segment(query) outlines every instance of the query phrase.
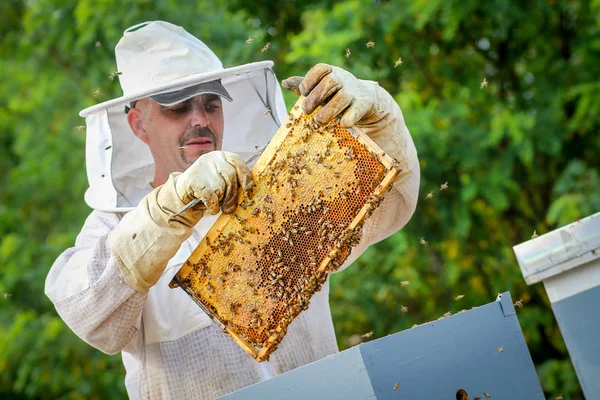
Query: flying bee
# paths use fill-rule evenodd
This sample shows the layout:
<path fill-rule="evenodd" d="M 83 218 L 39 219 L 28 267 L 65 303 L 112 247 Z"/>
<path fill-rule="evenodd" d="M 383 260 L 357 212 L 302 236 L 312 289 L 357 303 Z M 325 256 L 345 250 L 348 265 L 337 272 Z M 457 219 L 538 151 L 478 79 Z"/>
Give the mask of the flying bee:
<path fill-rule="evenodd" d="M 396 382 L 394 386 L 394 391 L 395 391 L 399 388 L 400 384 L 399 382 Z"/>
<path fill-rule="evenodd" d="M 248 44 L 252 44 L 253 43 L 253 39 L 250 37 L 245 41 L 247 45 Z"/>
<path fill-rule="evenodd" d="M 100 89 L 97 89 L 93 94 L 94 97 L 98 96 L 100 92 Z"/>
<path fill-rule="evenodd" d="M 263 114 L 265 115 L 269 115 L 271 112 L 271 111 L 268 107 L 264 112 Z"/>
<path fill-rule="evenodd" d="M 122 75 L 122 72 L 116 71 L 112 72 L 111 73 L 109 76 L 109 79 L 112 80 L 117 76 Z"/>
<path fill-rule="evenodd" d="M 503 352 L 503 347 L 499 347 L 498 350 L 498 352 Z"/>
<path fill-rule="evenodd" d="M 363 338 L 368 338 L 372 337 L 373 333 L 373 331 L 371 331 L 362 335 Z"/>
<path fill-rule="evenodd" d="M 262 51 L 263 53 L 268 51 L 270 47 L 270 42 L 269 42 L 263 47 Z"/>
<path fill-rule="evenodd" d="M 464 296 L 465 295 L 459 295 L 455 297 L 455 301 L 456 299 L 457 301 L 462 299 Z"/>
<path fill-rule="evenodd" d="M 519 300 L 517 300 L 514 305 L 519 307 L 519 308 L 523 307 L 523 304 L 521 299 Z"/>

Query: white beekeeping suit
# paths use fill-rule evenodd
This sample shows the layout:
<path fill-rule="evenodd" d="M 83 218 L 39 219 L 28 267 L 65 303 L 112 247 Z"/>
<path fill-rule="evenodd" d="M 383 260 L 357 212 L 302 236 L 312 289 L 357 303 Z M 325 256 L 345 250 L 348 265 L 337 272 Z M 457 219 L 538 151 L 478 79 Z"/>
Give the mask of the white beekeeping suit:
<path fill-rule="evenodd" d="M 171 252 L 163 272 L 148 288 L 132 283 L 126 262 L 129 242 L 120 239 L 119 245 L 111 244 L 116 232 L 135 228 L 137 224 L 152 232 L 162 228 L 148 225 L 156 215 L 150 194 L 157 192 L 150 185 L 154 172 L 154 161 L 148 147 L 134 135 L 127 122 L 125 107 L 142 98 L 188 90 L 190 97 L 198 94 L 195 88 L 210 82 L 219 82 L 212 92 L 230 101 L 223 101 L 224 127 L 223 150 L 238 154 L 245 160 L 271 138 L 286 115 L 281 89 L 271 68 L 272 62 L 259 62 L 226 69 L 208 47 L 181 28 L 159 20 L 127 29 L 115 50 L 124 96 L 81 111 L 87 122 L 86 162 L 89 185 L 84 199 L 92 209 L 73 247 L 63 252 L 54 263 L 47 277 L 45 290 L 63 319 L 78 336 L 91 345 L 108 354 L 121 352 L 126 370 L 126 388 L 131 399 L 212 399 L 338 352 L 328 301 L 328 282 L 312 299 L 308 310 L 300 314 L 289 327 L 287 334 L 268 363 L 258 363 L 228 336 L 220 331 L 182 289 L 169 289 L 168 284 L 219 216 L 206 214 L 190 229 Z M 383 89 L 371 84 L 380 112 L 375 124 L 364 129 L 391 155 L 399 159 L 405 173 L 365 225 L 361 242 L 353 251 L 343 268 L 353 261 L 370 245 L 394 233 L 407 223 L 415 209 L 418 191 L 419 167 L 415 149 L 398 107 Z M 164 242 L 148 243 L 148 253 L 159 255 Z"/>

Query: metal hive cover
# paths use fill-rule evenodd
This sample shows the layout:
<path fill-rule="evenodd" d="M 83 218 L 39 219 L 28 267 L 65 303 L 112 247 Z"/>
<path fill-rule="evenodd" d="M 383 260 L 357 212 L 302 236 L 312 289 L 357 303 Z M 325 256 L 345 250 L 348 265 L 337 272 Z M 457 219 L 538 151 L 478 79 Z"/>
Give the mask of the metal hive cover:
<path fill-rule="evenodd" d="M 251 171 L 256 185 L 250 193 L 241 192 L 235 214 L 222 214 L 171 282 L 171 287 L 180 286 L 221 328 L 258 361 L 266 360 L 286 334 L 287 327 L 300 312 L 308 307 L 312 295 L 321 288 L 329 272 L 339 268 L 360 239 L 364 222 L 380 203 L 399 172 L 393 159 L 388 156 L 365 134 L 357 130 L 352 133 L 334 121 L 321 127 L 313 123 L 311 115 L 304 114 L 299 107 L 300 98 Z"/>

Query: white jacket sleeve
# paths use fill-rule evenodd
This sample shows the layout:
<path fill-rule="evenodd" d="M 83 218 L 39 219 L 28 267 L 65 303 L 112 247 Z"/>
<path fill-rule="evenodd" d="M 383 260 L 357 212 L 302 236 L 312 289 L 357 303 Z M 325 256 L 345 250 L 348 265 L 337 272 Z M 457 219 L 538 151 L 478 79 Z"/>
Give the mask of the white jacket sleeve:
<path fill-rule="evenodd" d="M 87 219 L 73 247 L 63 252 L 54 263 L 46 279 L 45 292 L 53 303 L 59 315 L 80 338 L 96 348 L 108 354 L 116 354 L 129 343 L 139 330 L 141 312 L 148 294 L 137 291 L 122 282 L 120 269 L 110 251 L 107 241 L 108 233 L 118 225 L 120 218 L 116 213 L 93 211 Z"/>

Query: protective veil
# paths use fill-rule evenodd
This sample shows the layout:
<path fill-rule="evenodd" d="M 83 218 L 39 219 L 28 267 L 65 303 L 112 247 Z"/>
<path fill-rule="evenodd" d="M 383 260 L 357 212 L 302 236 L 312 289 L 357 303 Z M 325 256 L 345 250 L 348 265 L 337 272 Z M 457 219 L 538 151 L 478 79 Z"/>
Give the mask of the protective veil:
<path fill-rule="evenodd" d="M 125 213 L 135 208 L 152 189 L 150 185 L 154 174 L 154 163 L 148 147 L 135 136 L 127 123 L 125 108 L 136 100 L 162 93 L 168 93 L 205 82 L 220 81 L 233 101 L 223 99 L 224 127 L 223 150 L 235 153 L 246 159 L 271 138 L 286 114 L 280 87 L 272 70 L 272 62 L 255 63 L 223 70 L 220 62 L 204 44 L 177 26 L 158 21 L 125 31 L 124 38 L 174 35 L 176 41 L 213 62 L 207 67 L 189 60 L 173 46 L 172 63 L 182 56 L 177 77 L 143 76 L 126 80 L 127 68 L 119 65 L 124 96 L 81 111 L 87 122 L 86 160 L 89 185 L 84 201 L 94 209 L 87 219 L 73 247 L 62 253 L 51 268 L 46 281 L 46 293 L 63 319 L 77 335 L 91 345 L 108 354 L 121 352 L 127 373 L 126 386 L 131 399 L 212 399 L 332 354 L 338 351 L 328 301 L 328 282 L 312 299 L 309 309 L 298 316 L 291 325 L 286 336 L 268 363 L 258 363 L 213 324 L 208 317 L 182 290 L 167 287 L 170 281 L 219 216 L 206 213 L 171 259 L 157 283 L 146 291 L 135 290 L 125 283 L 118 263 L 109 246 L 109 235 L 121 222 Z M 370 245 L 394 233 L 408 222 L 416 206 L 419 180 L 419 168 L 415 150 L 397 105 L 390 103 L 390 123 L 397 124 L 410 143 L 410 177 L 394 188 L 364 226 L 363 238 L 343 267 L 348 266 Z M 136 68 L 147 64 L 150 71 L 173 71 L 138 59 Z M 161 47 L 160 39 L 153 39 L 154 45 Z"/>

